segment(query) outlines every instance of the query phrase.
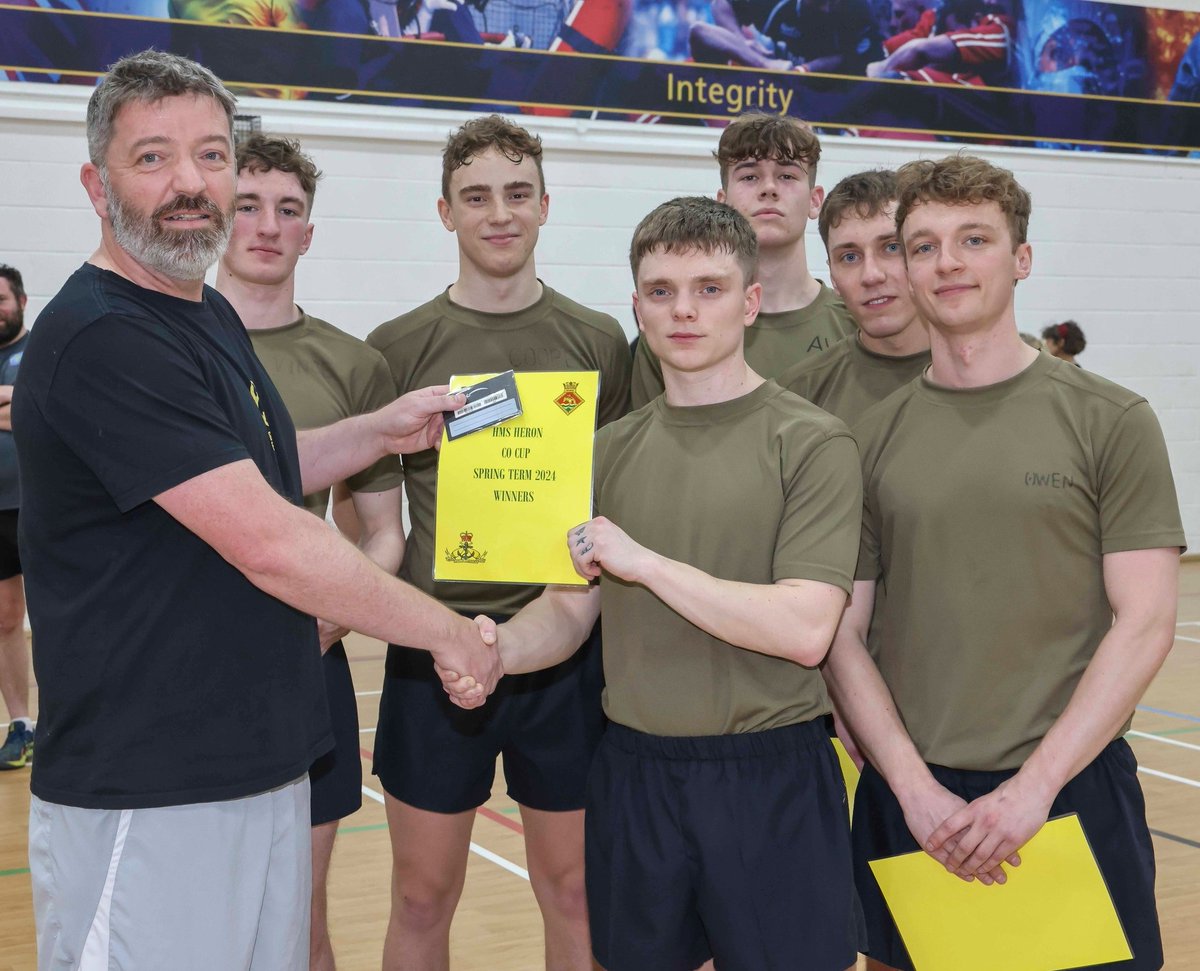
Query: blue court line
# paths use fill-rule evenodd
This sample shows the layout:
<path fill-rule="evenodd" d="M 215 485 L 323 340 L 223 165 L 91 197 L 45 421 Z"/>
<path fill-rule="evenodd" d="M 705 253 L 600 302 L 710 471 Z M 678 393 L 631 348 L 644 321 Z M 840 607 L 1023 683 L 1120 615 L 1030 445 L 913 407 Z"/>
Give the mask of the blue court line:
<path fill-rule="evenodd" d="M 1161 715 L 1178 719 L 1200 723 L 1200 716 L 1190 715 L 1144 705 L 1138 705 L 1136 710 Z"/>

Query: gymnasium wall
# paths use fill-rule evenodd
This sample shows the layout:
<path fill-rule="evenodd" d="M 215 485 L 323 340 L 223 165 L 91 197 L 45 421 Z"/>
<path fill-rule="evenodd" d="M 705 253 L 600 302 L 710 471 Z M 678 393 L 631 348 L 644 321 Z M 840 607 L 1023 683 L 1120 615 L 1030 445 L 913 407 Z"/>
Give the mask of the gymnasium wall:
<path fill-rule="evenodd" d="M 1200 553 L 1200 201 L 1200 160 L 976 147 L 972 150 L 1014 170 L 1033 196 L 1034 275 L 1017 289 L 1019 326 L 1031 332 L 1069 316 L 1079 321 L 1090 340 L 1082 364 L 1147 396 L 1160 418 L 1169 444 L 1189 542 Z M 297 300 L 308 310 L 362 337 L 375 325 L 428 299 L 454 278 L 455 242 L 436 219 L 435 202 L 440 190 L 440 148 L 446 133 L 467 115 L 332 104 L 245 100 L 241 110 L 263 116 L 264 130 L 298 135 L 326 173 L 315 206 L 316 236 L 298 274 Z M 539 273 L 547 282 L 583 303 L 605 309 L 633 333 L 626 248 L 633 225 L 654 205 L 677 194 L 711 194 L 716 188 L 715 130 L 525 118 L 544 137 L 551 214 L 538 250 Z M 86 155 L 82 116 L 89 87 L 0 84 L 0 260 L 19 266 L 26 278 L 32 317 L 95 245 L 99 230 L 77 177 Z M 828 187 L 850 172 L 952 150 L 952 145 L 826 138 L 818 180 Z M 809 263 L 814 274 L 826 278 L 823 250 L 814 225 L 809 236 Z"/>

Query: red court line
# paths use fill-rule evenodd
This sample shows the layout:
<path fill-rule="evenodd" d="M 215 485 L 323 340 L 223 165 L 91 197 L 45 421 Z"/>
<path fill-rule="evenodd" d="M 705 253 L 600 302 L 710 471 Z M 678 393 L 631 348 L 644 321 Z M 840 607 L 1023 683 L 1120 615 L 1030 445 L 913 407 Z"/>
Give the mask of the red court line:
<path fill-rule="evenodd" d="M 517 833 L 523 835 L 523 826 L 519 823 L 485 806 L 482 806 L 477 809 L 477 813 L 485 818 L 503 825 Z"/>
<path fill-rule="evenodd" d="M 485 806 L 477 808 L 477 814 L 485 818 L 502 825 L 519 834 L 523 835 L 524 831 L 521 824 Z M 370 750 L 360 747 L 360 755 L 367 760 L 373 760 L 373 754 Z"/>

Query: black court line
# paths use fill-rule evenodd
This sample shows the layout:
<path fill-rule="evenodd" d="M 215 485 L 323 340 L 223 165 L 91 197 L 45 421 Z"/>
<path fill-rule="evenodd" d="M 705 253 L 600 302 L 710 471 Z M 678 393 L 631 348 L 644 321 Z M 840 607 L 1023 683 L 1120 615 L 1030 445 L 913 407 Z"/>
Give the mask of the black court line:
<path fill-rule="evenodd" d="M 1150 829 L 1150 834 L 1200 850 L 1200 841 L 1195 840 L 1158 830 L 1154 829 Z"/>

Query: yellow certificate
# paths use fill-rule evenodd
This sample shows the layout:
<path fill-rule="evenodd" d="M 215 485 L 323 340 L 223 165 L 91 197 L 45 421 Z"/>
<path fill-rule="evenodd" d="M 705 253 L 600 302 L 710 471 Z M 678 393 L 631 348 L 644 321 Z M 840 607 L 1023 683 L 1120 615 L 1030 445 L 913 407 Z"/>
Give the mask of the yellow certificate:
<path fill-rule="evenodd" d="M 435 535 L 434 578 L 440 581 L 457 581 L 585 585 L 572 566 L 565 537 L 568 529 L 592 517 L 593 442 L 597 416 L 599 372 L 517 372 L 515 378 L 523 412 L 519 416 L 450 441 L 444 435 L 439 459 Z M 450 379 L 454 388 L 473 384 L 492 375 L 461 375 Z"/>
<path fill-rule="evenodd" d="M 1022 863 L 1017 867 L 1005 867 L 1008 878 L 1006 885 L 983 886 L 978 880 L 968 883 L 947 872 L 943 866 L 922 851 L 869 862 L 917 971 L 1051 971 L 1128 960 L 1133 956 L 1103 878 L 1076 814 L 1050 820 L 1020 852 Z"/>

